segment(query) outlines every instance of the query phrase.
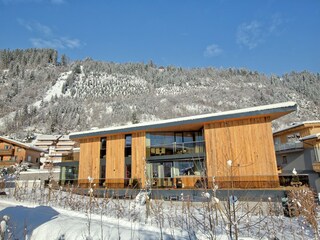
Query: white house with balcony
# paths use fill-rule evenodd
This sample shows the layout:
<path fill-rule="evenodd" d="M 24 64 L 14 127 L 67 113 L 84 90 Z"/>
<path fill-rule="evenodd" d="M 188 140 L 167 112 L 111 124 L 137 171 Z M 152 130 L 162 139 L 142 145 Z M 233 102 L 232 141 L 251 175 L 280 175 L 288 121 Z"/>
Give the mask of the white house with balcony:
<path fill-rule="evenodd" d="M 34 144 L 37 147 L 42 149 L 47 153 L 42 156 L 40 160 L 44 168 L 49 165 L 61 162 L 68 159 L 68 158 L 72 158 L 73 151 L 73 147 L 74 149 L 76 143 L 74 141 L 70 140 L 68 135 L 39 135 L 36 140 Z"/>

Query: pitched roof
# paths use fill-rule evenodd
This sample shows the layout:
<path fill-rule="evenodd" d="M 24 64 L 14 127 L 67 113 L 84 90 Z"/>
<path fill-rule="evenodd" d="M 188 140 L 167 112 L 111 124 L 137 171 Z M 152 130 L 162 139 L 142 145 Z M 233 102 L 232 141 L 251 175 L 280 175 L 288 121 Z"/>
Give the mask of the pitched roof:
<path fill-rule="evenodd" d="M 298 140 L 303 141 L 313 139 L 320 139 L 320 133 L 316 133 L 318 134 L 314 134 L 303 137 Z"/>
<path fill-rule="evenodd" d="M 248 108 L 229 111 L 199 115 L 194 116 L 177 118 L 159 121 L 134 124 L 123 126 L 112 127 L 100 129 L 96 129 L 88 131 L 78 132 L 72 133 L 69 135 L 71 139 L 86 137 L 97 136 L 120 133 L 127 133 L 131 132 L 162 128 L 167 127 L 171 127 L 184 125 L 198 123 L 239 118 L 243 118 L 255 116 L 263 116 L 267 115 L 271 116 L 275 119 L 283 115 L 287 114 L 296 110 L 297 106 L 295 102 L 284 102 L 286 103 L 281 103 L 262 106 Z"/>
<path fill-rule="evenodd" d="M 305 121 L 301 122 L 293 123 L 289 126 L 278 130 L 273 132 L 273 134 L 275 134 L 288 130 L 292 129 L 308 124 L 320 124 L 320 120 L 315 120 L 311 121 Z"/>
<path fill-rule="evenodd" d="M 0 140 L 1 140 L 5 142 L 7 142 L 14 145 L 18 146 L 22 148 L 29 149 L 41 152 L 44 152 L 44 150 L 40 148 L 27 144 L 11 139 L 6 137 L 0 136 Z"/>
<path fill-rule="evenodd" d="M 59 139 L 59 141 L 66 141 L 70 140 L 68 135 L 38 135 L 36 140 L 39 141 L 54 141 Z"/>

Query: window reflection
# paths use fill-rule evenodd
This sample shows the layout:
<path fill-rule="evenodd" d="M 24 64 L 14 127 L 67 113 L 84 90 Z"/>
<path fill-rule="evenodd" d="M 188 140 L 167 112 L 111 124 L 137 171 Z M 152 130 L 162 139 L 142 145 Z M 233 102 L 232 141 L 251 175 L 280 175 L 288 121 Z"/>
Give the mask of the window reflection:
<path fill-rule="evenodd" d="M 102 137 L 101 139 L 100 137 L 100 159 L 104 158 L 105 160 L 106 156 L 106 137 Z"/>
<path fill-rule="evenodd" d="M 193 160 L 195 159 L 191 160 L 175 161 L 162 162 L 152 163 L 148 163 L 149 175 L 150 178 L 162 178 L 182 176 L 203 176 L 204 174 L 204 163 L 203 159 Z"/>
<path fill-rule="evenodd" d="M 147 157 L 154 156 L 170 155 L 181 154 L 185 154 L 204 153 L 204 140 L 203 135 L 201 130 L 196 132 L 163 132 L 147 133 L 146 139 Z"/>

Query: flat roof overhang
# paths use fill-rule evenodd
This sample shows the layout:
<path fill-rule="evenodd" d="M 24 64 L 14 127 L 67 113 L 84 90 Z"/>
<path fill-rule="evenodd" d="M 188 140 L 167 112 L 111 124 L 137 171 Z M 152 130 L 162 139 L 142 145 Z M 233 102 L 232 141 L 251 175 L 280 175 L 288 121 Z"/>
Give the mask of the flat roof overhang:
<path fill-rule="evenodd" d="M 187 125 L 193 129 L 199 129 L 206 123 L 222 121 L 229 121 L 235 119 L 243 119 L 257 117 L 269 117 L 273 120 L 297 110 L 297 104 L 294 102 L 284 102 L 286 103 L 281 103 L 261 106 L 248 108 L 215 113 L 199 115 L 194 116 L 177 118 L 159 121 L 142 123 L 123 126 L 112 127 L 72 133 L 69 135 L 70 139 L 76 139 L 102 136 L 118 134 L 120 133 L 125 134 L 134 132 L 145 131 L 164 131 L 172 129 L 176 129 L 178 130 L 182 129 Z"/>

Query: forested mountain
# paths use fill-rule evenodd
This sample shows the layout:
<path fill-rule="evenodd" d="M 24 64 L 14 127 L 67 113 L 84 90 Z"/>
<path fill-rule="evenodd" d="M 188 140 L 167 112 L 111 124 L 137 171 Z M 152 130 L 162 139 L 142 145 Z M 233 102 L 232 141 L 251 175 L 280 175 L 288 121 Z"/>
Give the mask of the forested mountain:
<path fill-rule="evenodd" d="M 320 74 L 307 72 L 293 72 L 280 76 L 267 76 L 258 72 L 245 69 L 197 68 L 188 69 L 174 66 L 157 66 L 151 62 L 147 63 L 128 63 L 120 64 L 116 63 L 95 61 L 89 58 L 79 61 L 70 62 L 65 55 L 59 56 L 57 51 L 52 49 L 28 49 L 24 50 L 0 50 L 0 134 L 14 135 L 20 139 L 31 133 L 68 133 L 74 131 L 88 130 L 93 127 L 104 127 L 206 113 L 211 113 L 228 110 L 268 104 L 289 101 L 297 101 L 299 110 L 274 122 L 274 129 L 291 122 L 320 119 Z"/>

